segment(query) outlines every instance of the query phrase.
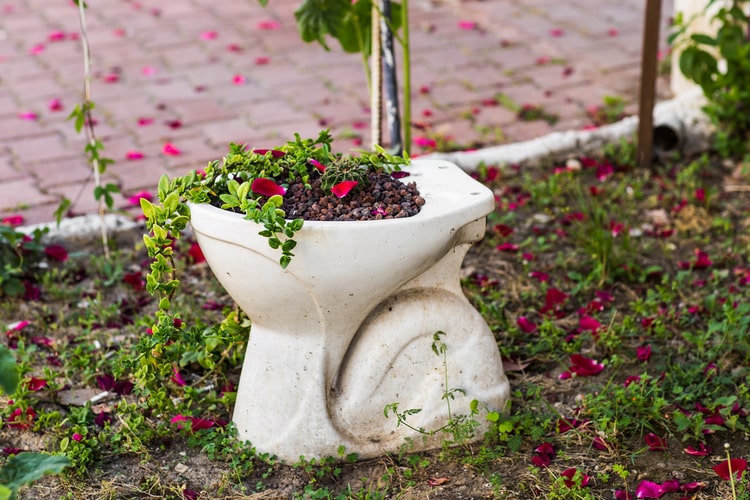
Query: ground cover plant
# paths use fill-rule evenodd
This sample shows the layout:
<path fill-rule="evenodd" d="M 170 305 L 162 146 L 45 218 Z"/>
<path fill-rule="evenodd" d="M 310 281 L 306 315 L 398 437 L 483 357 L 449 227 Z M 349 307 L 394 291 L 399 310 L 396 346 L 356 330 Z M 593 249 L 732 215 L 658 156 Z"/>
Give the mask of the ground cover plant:
<path fill-rule="evenodd" d="M 512 406 L 506 414 L 491 413 L 492 431 L 481 441 L 469 445 L 475 415 L 472 408 L 452 408 L 454 422 L 446 422 L 445 442 L 457 445 L 428 453 L 410 454 L 407 442 L 401 453 L 356 463 L 344 448 L 341 456 L 283 464 L 234 439 L 230 417 L 245 344 L 251 325 L 214 280 L 197 246 L 185 240 L 175 247 L 173 257 L 183 292 L 171 300 L 172 323 L 167 342 L 151 330 L 160 303 L 146 291 L 149 259 L 141 241 L 115 249 L 107 260 L 96 245 L 77 249 L 35 243 L 21 250 L 10 219 L 5 221 L 4 240 L 31 265 L 15 266 L 13 293 L 4 292 L 0 312 L 4 341 L 19 362 L 20 388 L 0 405 L 2 463 L 22 450 L 62 454 L 72 463 L 59 475 L 47 476 L 20 491 L 20 498 L 617 498 L 747 498 L 748 373 L 750 310 L 749 168 L 745 163 L 721 161 L 709 156 L 684 159 L 649 170 L 634 167 L 632 146 L 626 140 L 597 158 L 576 158 L 536 167 L 483 167 L 476 175 L 497 193 L 497 210 L 490 216 L 486 239 L 472 249 L 464 265 L 464 290 L 495 332 L 513 390 Z M 394 427 L 409 417 L 410 407 L 391 412 Z"/>

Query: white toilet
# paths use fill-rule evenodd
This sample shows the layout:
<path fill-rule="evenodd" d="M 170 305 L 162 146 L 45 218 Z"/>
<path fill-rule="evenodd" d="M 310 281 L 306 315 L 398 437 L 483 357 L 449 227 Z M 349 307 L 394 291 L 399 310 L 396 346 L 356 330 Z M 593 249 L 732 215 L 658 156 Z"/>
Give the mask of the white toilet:
<path fill-rule="evenodd" d="M 284 271 L 278 263 L 280 252 L 269 247 L 257 224 L 238 215 L 207 205 L 191 205 L 191 224 L 208 263 L 222 285 L 253 322 L 241 376 L 233 418 L 241 440 L 249 440 L 258 451 L 272 454 L 288 462 L 336 455 L 340 446 L 362 458 L 398 451 L 408 437 L 415 451 L 436 447 L 447 437 L 439 434 L 427 438 L 383 415 L 386 404 L 399 403 L 399 410 L 422 409 L 407 420 L 410 425 L 430 431 L 444 426 L 449 416 L 444 395 L 447 368 L 448 389 L 459 389 L 451 403 L 451 414 L 468 414 L 470 401 L 479 400 L 481 409 L 502 410 L 509 398 L 509 387 L 495 341 L 485 321 L 465 298 L 459 284 L 459 268 L 470 245 L 484 236 L 486 215 L 494 209 L 494 194 L 453 164 L 443 161 L 415 160 L 406 169 L 426 202 L 419 214 L 408 218 L 376 221 L 342 222 L 307 221 L 294 238 L 298 241 L 291 264 Z M 448 363 L 432 351 L 433 334 L 443 331 Z M 487 426 L 483 415 L 479 415 L 478 440 Z"/>

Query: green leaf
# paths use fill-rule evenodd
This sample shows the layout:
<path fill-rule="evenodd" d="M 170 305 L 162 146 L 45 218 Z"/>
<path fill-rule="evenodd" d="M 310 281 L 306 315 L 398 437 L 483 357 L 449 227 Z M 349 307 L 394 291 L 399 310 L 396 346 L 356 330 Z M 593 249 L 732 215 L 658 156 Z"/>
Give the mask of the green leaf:
<path fill-rule="evenodd" d="M 710 36 L 703 34 L 697 33 L 690 36 L 691 40 L 697 43 L 710 46 L 715 46 L 719 44 L 716 39 Z"/>
<path fill-rule="evenodd" d="M 0 345 L 0 387 L 6 394 L 11 395 L 15 393 L 18 383 L 19 377 L 15 358 L 8 348 L 4 345 Z"/>
<path fill-rule="evenodd" d="M 12 498 L 13 494 L 12 490 L 11 490 L 7 487 L 4 485 L 0 485 L 0 500 L 8 500 Z"/>
<path fill-rule="evenodd" d="M 145 198 L 141 198 L 139 199 L 141 209 L 147 219 L 155 219 L 155 210 L 154 206 L 150 201 Z"/>
<path fill-rule="evenodd" d="M 23 452 L 9 458 L 5 466 L 0 469 L 0 482 L 10 489 L 14 492 L 24 485 L 31 483 L 39 479 L 46 474 L 51 473 L 60 473 L 66 466 L 70 465 L 70 461 L 67 457 L 60 455 L 52 455 L 39 453 Z"/>
<path fill-rule="evenodd" d="M 334 34 L 342 30 L 344 23 L 344 19 L 351 8 L 351 4 L 350 0 L 305 0 L 299 8 L 295 12 L 295 16 L 302 39 L 306 42 L 318 41 L 326 50 L 330 50 L 325 39 L 326 35 L 336 36 Z"/>
<path fill-rule="evenodd" d="M 58 228 L 62 219 L 65 215 L 72 204 L 72 203 L 67 197 L 63 197 L 60 202 L 57 209 L 53 213 Z"/>

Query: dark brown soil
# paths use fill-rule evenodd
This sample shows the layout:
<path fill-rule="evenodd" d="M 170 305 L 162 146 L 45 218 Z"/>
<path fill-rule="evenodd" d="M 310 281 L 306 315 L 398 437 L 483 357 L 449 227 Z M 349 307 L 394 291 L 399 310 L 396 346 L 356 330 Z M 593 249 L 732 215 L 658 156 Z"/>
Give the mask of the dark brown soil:
<path fill-rule="evenodd" d="M 344 197 L 340 198 L 333 194 L 322 189 L 320 178 L 313 179 L 310 183 L 311 188 L 306 188 L 301 181 L 291 184 L 287 190 L 282 207 L 288 219 L 301 218 L 305 220 L 332 221 L 356 221 L 401 218 L 416 215 L 425 202 L 413 182 L 406 184 L 386 173 L 370 173 L 366 185 L 356 187 Z"/>

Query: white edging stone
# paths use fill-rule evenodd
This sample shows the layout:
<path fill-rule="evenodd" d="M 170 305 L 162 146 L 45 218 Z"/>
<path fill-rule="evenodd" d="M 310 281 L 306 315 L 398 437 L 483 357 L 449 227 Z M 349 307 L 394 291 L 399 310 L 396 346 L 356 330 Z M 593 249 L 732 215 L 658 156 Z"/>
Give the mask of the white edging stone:
<path fill-rule="evenodd" d="M 590 155 L 600 150 L 607 144 L 612 143 L 636 133 L 639 119 L 634 116 L 593 130 L 556 132 L 532 140 L 471 151 L 447 153 L 434 153 L 422 156 L 425 158 L 446 160 L 455 163 L 465 170 L 472 171 L 482 164 L 502 167 L 514 164 L 535 165 L 551 159 L 557 160 L 584 155 Z M 705 150 L 709 147 L 713 129 L 708 118 L 701 109 L 706 102 L 699 88 L 673 99 L 658 103 L 654 111 L 654 124 L 655 128 L 661 125 L 673 128 L 679 139 L 682 151 L 689 154 Z"/>

